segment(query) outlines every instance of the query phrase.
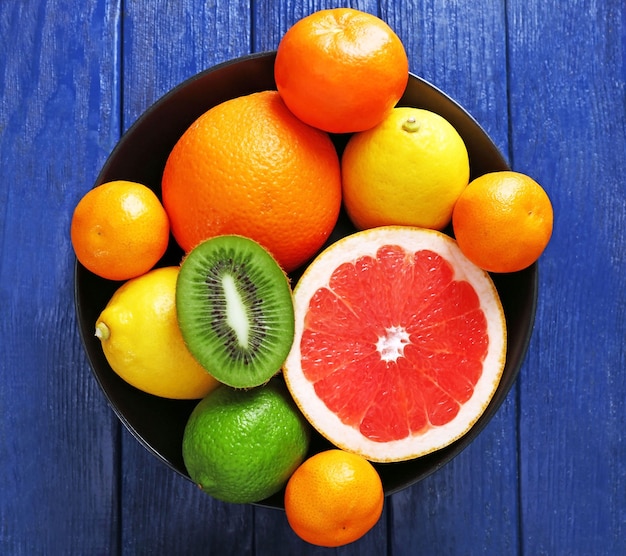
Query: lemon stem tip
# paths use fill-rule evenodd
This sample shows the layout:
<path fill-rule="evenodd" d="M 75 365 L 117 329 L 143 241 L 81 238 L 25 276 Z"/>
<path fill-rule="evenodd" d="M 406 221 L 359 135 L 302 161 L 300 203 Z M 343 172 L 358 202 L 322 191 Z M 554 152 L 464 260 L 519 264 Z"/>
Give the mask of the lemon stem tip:
<path fill-rule="evenodd" d="M 96 323 L 95 332 L 95 336 L 102 341 L 107 341 L 110 336 L 110 329 L 104 322 L 100 321 Z"/>
<path fill-rule="evenodd" d="M 419 127 L 418 123 L 414 117 L 410 117 L 406 119 L 402 125 L 402 129 L 407 132 L 412 133 L 418 131 Z"/>

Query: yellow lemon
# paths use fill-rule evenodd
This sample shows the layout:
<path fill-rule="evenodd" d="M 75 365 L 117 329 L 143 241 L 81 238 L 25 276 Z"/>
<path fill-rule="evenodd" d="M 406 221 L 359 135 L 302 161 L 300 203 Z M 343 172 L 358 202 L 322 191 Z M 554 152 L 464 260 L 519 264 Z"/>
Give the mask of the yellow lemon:
<path fill-rule="evenodd" d="M 348 141 L 342 157 L 343 200 L 349 217 L 357 228 L 364 229 L 389 225 L 406 225 L 441 230 L 450 223 L 455 202 L 468 184 L 470 172 L 468 154 L 464 141 L 454 127 L 445 118 L 431 111 L 409 107 L 395 108 L 386 119 L 372 129 L 354 134 Z"/>
<path fill-rule="evenodd" d="M 205 371 L 188 351 L 179 329 L 176 315 L 175 296 L 179 267 L 166 267 L 152 270 L 123 284 L 114 294 L 96 322 L 96 335 L 101 341 L 105 356 L 114 372 L 131 385 L 147 393 L 162 397 L 176 399 L 198 399 L 204 397 L 218 385 L 218 381 Z"/>

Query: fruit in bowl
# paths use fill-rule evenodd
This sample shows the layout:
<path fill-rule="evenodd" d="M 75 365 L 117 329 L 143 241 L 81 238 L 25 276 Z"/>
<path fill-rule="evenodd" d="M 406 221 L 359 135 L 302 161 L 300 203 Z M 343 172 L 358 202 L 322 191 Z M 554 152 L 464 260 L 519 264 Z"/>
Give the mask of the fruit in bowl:
<path fill-rule="evenodd" d="M 472 293 L 456 299 L 472 298 L 474 319 L 465 321 L 464 327 L 448 327 L 457 314 L 438 333 L 440 337 L 452 337 L 458 356 L 472 340 L 485 349 L 477 355 L 479 369 L 467 366 L 448 401 L 450 422 L 461 423 L 442 439 L 440 434 L 425 449 L 413 447 L 394 452 L 397 443 L 431 425 L 441 426 L 431 414 L 421 420 L 411 416 L 410 434 L 393 425 L 391 436 L 380 435 L 381 421 L 368 426 L 369 443 L 378 445 L 376 451 L 362 451 L 364 457 L 374 462 L 384 493 L 389 495 L 426 477 L 461 452 L 475 438 L 501 405 L 519 372 L 531 334 L 537 296 L 537 266 L 533 263 L 516 272 L 489 275 L 468 261 L 457 247 L 451 226 L 437 223 L 447 233 L 406 226 L 380 228 L 390 234 L 378 245 L 377 229 L 359 232 L 340 201 L 340 159 L 350 135 L 325 135 L 314 128 L 303 130 L 281 106 L 275 78 L 276 53 L 262 53 L 230 61 L 200 73 L 172 90 L 144 113 L 117 144 L 98 177 L 97 185 L 122 180 L 143 184 L 153 191 L 170 211 L 174 236 L 157 266 L 177 266 L 188 257 L 194 261 L 208 232 L 198 230 L 189 214 L 202 206 L 214 220 L 217 237 L 241 238 L 258 234 L 251 226 L 258 219 L 259 239 L 287 273 L 294 292 L 296 343 L 278 357 L 286 360 L 283 376 L 295 400 L 312 425 L 307 454 L 312 455 L 339 446 L 358 454 L 361 450 L 328 433 L 328 427 L 321 426 L 319 406 L 310 408 L 307 400 L 313 398 L 348 430 L 356 414 L 327 402 L 312 384 L 311 373 L 301 364 L 307 335 L 302 328 L 307 308 L 324 283 L 309 280 L 322 257 L 349 236 L 369 245 L 354 264 L 377 267 L 379 274 L 412 256 L 411 274 L 415 276 L 434 265 L 437 269 L 435 294 L 445 301 L 469 283 Z M 118 417 L 144 446 L 178 473 L 192 479 L 181 449 L 191 414 L 198 405 L 198 399 L 176 400 L 152 395 L 131 386 L 117 374 L 104 356 L 100 339 L 94 336 L 94 325 L 121 283 L 103 278 L 77 262 L 75 279 L 76 303 L 81 335 L 96 378 Z M 199 171 L 210 171 L 213 179 L 225 179 L 220 201 L 222 215 L 210 214 L 211 202 L 201 195 L 195 198 L 186 220 L 185 197 L 181 184 L 192 171 L 197 158 L 181 151 L 199 146 L 199 136 L 211 132 L 211 126 L 202 129 L 202 122 L 236 103 L 251 101 L 269 106 L 277 127 L 269 126 L 273 146 L 292 142 L 285 130 L 299 128 L 298 137 L 309 136 L 303 151 L 274 149 L 270 155 L 259 140 L 254 146 L 239 140 L 241 128 L 229 140 L 239 157 L 234 166 L 225 160 L 226 176 L 219 176 L 219 163 Z M 460 179 L 470 182 L 486 174 L 510 170 L 490 138 L 461 106 L 421 78 L 409 73 L 406 87 L 396 106 L 428 111 L 448 122 L 466 147 L 469 173 Z M 305 252 L 281 251 L 284 242 L 272 246 L 275 237 L 309 240 L 311 220 L 295 221 L 274 235 L 262 217 L 265 211 L 271 214 L 272 202 L 294 197 L 290 186 L 305 203 L 280 204 L 280 211 L 297 210 L 309 215 L 322 206 L 325 219 Z M 246 315 L 249 305 L 231 286 L 232 273 L 218 281 L 239 338 L 249 336 Z M 394 364 L 410 351 L 408 324 L 401 322 L 387 327 L 390 333 L 380 345 L 386 363 Z M 305 188 L 300 181 L 292 185 L 275 172 L 294 158 L 300 163 L 289 169 L 292 174 L 306 167 L 306 175 L 329 185 L 322 200 L 302 197 Z M 254 171 L 256 162 L 279 153 L 278 166 L 269 165 L 270 187 L 281 186 L 263 199 L 262 176 Z M 228 191 L 241 186 L 232 180 L 232 168 L 239 168 L 256 187 L 230 203 Z M 225 214 L 258 200 L 255 210 L 238 219 L 243 228 L 221 227 Z M 283 492 L 273 490 L 266 498 L 252 502 L 273 507 L 284 507 Z M 396 301 L 418 282 L 401 282 L 390 280 Z M 411 247 L 397 243 L 407 234 L 429 239 L 411 253 Z M 404 406 L 428 407 L 430 393 L 404 400 Z M 257 389 L 274 374 L 281 375 L 280 361 L 261 379 L 246 386 Z M 188 319 L 180 311 L 181 331 L 189 336 L 195 316 Z M 192 344 L 204 342 L 187 337 L 187 345 L 200 361 L 204 356 Z M 315 153 L 317 164 L 305 164 L 298 152 Z M 203 287 L 197 282 L 185 285 L 188 299 Z M 471 267 L 462 280 L 456 279 L 455 270 Z M 380 387 L 376 390 L 369 384 L 366 390 L 387 397 Z M 320 304 L 317 313 L 337 315 Z M 278 226 L 285 223 L 274 215 L 268 220 Z M 475 389 L 480 394 L 472 405 L 468 403 Z M 349 273 L 338 273 L 333 279 L 345 280 Z M 444 313 L 450 309 L 445 303 L 437 310 Z M 327 259 L 342 267 L 343 259 Z M 307 294 L 299 302 L 298 287 Z M 488 368 L 482 383 L 479 376 L 483 368 Z M 468 415 L 462 410 L 465 406 L 475 408 Z M 326 359 L 335 365 L 338 360 L 334 355 Z M 241 158 L 253 152 L 255 160 Z M 245 386 L 244 382 L 232 382 L 232 386 Z M 218 375 L 226 384 L 232 379 Z M 461 418 L 455 419 L 454 404 Z M 292 309 L 282 304 L 284 314 Z M 367 289 L 371 297 L 379 292 Z M 367 250 L 374 244 L 382 249 Z M 315 345 L 312 354 L 322 349 Z"/>
<path fill-rule="evenodd" d="M 274 52 L 248 56 L 228 62 L 205 71 L 178 86 L 147 110 L 127 132 L 112 152 L 97 180 L 99 184 L 123 178 L 145 184 L 160 195 L 162 171 L 173 146 L 195 119 L 211 107 L 225 100 L 260 91 L 276 89 L 273 79 Z M 180 452 L 183 429 L 195 401 L 176 402 L 147 395 L 127 384 L 112 371 L 105 359 L 100 342 L 94 335 L 95 322 L 120 283 L 98 277 L 77 262 L 75 280 L 76 302 L 82 338 L 94 373 L 110 403 L 122 421 L 146 447 L 176 471 L 187 476 Z M 425 477 L 461 451 L 478 433 L 495 412 L 506 396 L 520 368 L 532 330 L 537 292 L 537 268 L 535 264 L 519 272 L 493 276 L 507 323 L 508 356 L 497 390 L 482 417 L 467 435 L 450 446 L 426 457 L 380 468 L 386 493 L 395 492 Z M 415 75 L 410 75 L 406 90 L 399 103 L 404 106 L 420 106 L 441 115 L 454 125 L 467 146 L 470 159 L 472 176 L 509 169 L 498 149 L 472 117 L 460 106 L 442 92 Z M 342 210 L 325 245 L 331 245 L 341 238 L 358 231 Z M 184 252 L 172 241 L 160 265 L 179 264 Z M 339 151 L 345 142 L 344 136 L 332 137 Z M 303 271 L 297 268 L 290 276 L 295 285 Z M 272 499 L 263 503 L 273 506 L 282 506 L 281 499 Z M 313 439 L 313 445 L 326 446 L 325 440 Z"/>

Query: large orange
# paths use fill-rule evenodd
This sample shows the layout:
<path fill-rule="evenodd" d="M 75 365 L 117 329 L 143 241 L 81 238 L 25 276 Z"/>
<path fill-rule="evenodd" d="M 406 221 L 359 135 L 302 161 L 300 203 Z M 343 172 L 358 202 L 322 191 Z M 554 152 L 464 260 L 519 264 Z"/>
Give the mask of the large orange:
<path fill-rule="evenodd" d="M 226 101 L 210 109 L 196 120 L 178 141 L 167 160 L 162 179 L 163 202 L 170 218 L 173 235 L 183 250 L 188 251 L 205 239 L 224 234 L 237 234 L 251 238 L 270 251 L 286 272 L 294 270 L 314 255 L 330 234 L 338 217 L 341 201 L 341 181 L 338 155 L 328 134 L 303 123 L 290 112 L 276 91 L 264 91 Z"/>
<path fill-rule="evenodd" d="M 149 271 L 162 257 L 167 247 L 169 239 L 169 223 L 167 215 L 160 201 L 153 191 L 144 185 L 124 180 L 117 180 L 102 184 L 90 190 L 81 198 L 74 211 L 71 224 L 71 240 L 77 259 L 90 271 L 103 278 L 122 281 L 139 276 Z"/>
<path fill-rule="evenodd" d="M 545 249 L 551 237 L 553 225 L 553 209 L 546 191 L 532 178 L 522 173 L 509 171 L 487 173 L 473 180 L 461 194 L 455 205 L 452 222 L 455 235 L 460 248 L 467 257 L 480 267 L 491 272 L 504 273 L 519 271 L 529 266 L 537 260 Z"/>
<path fill-rule="evenodd" d="M 335 547 L 344 545 L 354 541 L 366 534 L 377 522 L 381 515 L 384 503 L 384 494 L 382 484 L 377 471 L 368 461 L 360 456 L 337 449 L 331 449 L 313 455 L 297 468 L 288 481 L 285 492 L 285 511 L 289 524 L 296 534 L 309 543 L 327 547 Z"/>
<path fill-rule="evenodd" d="M 402 42 L 389 25 L 376 16 L 352 8 L 337 8 L 317 11 L 297 21 L 284 35 L 279 43 L 275 64 L 275 78 L 278 89 L 286 104 L 300 119 L 318 128 L 335 133 L 355 132 L 371 128 L 382 120 L 402 96 L 408 82 L 408 59 Z"/>

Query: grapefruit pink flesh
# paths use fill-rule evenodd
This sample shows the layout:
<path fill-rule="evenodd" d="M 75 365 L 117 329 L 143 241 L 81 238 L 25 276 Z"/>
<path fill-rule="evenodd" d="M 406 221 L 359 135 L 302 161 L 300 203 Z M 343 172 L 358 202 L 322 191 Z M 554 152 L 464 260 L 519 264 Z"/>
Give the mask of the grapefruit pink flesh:
<path fill-rule="evenodd" d="M 357 233 L 331 246 L 312 263 L 295 288 L 296 338 L 284 370 L 285 378 L 294 398 L 311 423 L 335 445 L 362 455 L 373 461 L 397 461 L 414 458 L 445 446 L 466 432 L 484 411 L 498 384 L 505 361 L 506 331 L 502 308 L 491 278 L 462 255 L 454 240 L 438 232 L 416 228 L 384 227 Z"/>

